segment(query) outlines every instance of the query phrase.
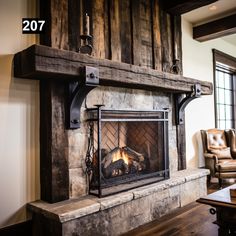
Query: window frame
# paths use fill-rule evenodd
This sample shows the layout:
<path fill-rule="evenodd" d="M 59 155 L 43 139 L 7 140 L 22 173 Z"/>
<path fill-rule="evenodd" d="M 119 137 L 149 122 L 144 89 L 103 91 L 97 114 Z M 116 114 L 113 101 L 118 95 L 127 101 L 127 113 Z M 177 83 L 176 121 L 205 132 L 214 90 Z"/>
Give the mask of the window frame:
<path fill-rule="evenodd" d="M 224 73 L 227 73 L 232 74 L 232 106 L 233 104 L 232 118 L 233 122 L 232 123 L 233 128 L 235 128 L 236 126 L 236 119 L 235 121 L 236 115 L 236 58 L 222 52 L 215 49 L 213 49 L 213 78 L 214 84 L 213 82 L 214 90 L 214 102 L 215 122 L 215 127 L 218 128 L 218 123 L 217 104 L 217 95 L 216 90 L 217 92 L 216 81 L 216 72 L 218 68 L 222 67 L 224 71 L 224 65 L 228 66 L 227 67 L 227 71 L 229 71 Z"/>

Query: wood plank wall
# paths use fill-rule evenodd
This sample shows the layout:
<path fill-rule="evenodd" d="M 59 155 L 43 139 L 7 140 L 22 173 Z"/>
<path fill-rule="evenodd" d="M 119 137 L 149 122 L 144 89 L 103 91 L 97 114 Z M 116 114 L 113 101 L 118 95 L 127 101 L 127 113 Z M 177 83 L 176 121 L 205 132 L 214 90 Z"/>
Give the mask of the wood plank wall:
<path fill-rule="evenodd" d="M 171 68 L 176 55 L 180 60 L 180 67 L 182 68 L 181 63 L 182 56 L 181 37 L 181 17 L 168 14 L 163 10 L 159 0 L 63 0 L 60 1 L 56 0 L 40 0 L 41 8 L 41 16 L 47 20 L 48 30 L 45 35 L 41 35 L 41 44 L 61 49 L 77 51 L 81 44 L 80 35 L 83 34 L 85 12 L 90 16 L 90 31 L 93 36 L 93 51 L 92 56 L 99 58 L 104 58 L 120 62 L 143 66 L 167 72 L 172 72 Z M 183 73 L 181 68 L 179 74 Z"/>

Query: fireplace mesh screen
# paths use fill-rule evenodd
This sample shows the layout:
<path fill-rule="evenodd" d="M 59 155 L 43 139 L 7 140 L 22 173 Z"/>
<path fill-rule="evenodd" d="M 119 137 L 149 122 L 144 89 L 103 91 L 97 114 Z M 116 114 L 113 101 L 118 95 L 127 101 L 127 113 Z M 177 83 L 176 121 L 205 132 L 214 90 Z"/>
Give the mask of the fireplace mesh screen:
<path fill-rule="evenodd" d="M 90 128 L 89 146 L 87 154 L 86 161 L 90 184 L 90 193 L 100 196 L 104 196 L 136 187 L 155 182 L 165 179 L 169 177 L 168 158 L 168 110 L 154 111 L 114 111 L 102 110 L 100 107 L 96 109 L 88 109 L 89 118 L 88 120 Z"/>

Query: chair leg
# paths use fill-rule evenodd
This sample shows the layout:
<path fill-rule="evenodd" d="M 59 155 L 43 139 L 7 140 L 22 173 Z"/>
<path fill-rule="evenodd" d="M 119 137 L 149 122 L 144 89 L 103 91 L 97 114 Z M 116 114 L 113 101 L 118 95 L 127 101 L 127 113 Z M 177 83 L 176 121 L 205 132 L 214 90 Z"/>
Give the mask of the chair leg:
<path fill-rule="evenodd" d="M 211 175 L 207 175 L 207 183 L 210 184 L 211 180 Z"/>
<path fill-rule="evenodd" d="M 219 180 L 219 189 L 222 189 L 222 179 L 221 178 L 217 179 Z"/>

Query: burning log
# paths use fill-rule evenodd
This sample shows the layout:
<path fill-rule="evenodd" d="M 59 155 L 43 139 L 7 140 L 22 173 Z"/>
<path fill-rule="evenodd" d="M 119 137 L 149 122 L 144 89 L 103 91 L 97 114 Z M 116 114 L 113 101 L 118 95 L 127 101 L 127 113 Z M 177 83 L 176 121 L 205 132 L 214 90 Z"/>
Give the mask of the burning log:
<path fill-rule="evenodd" d="M 120 149 L 121 148 L 117 147 L 116 148 L 112 150 L 102 159 L 102 163 L 101 163 L 103 166 L 103 168 L 107 168 L 112 162 L 115 156 L 120 156 Z"/>
<path fill-rule="evenodd" d="M 133 159 L 137 161 L 137 162 L 141 162 L 145 160 L 144 155 L 135 151 L 132 149 L 126 146 L 127 147 L 123 147 L 122 150 L 124 150 L 124 151 L 128 156 L 130 159 Z"/>
<path fill-rule="evenodd" d="M 110 165 L 105 168 L 103 168 L 103 173 L 104 177 L 109 178 L 113 176 L 121 175 L 127 173 L 128 173 L 128 166 L 124 161 L 123 159 L 120 159 L 116 161 L 111 163 Z"/>
<path fill-rule="evenodd" d="M 139 153 L 128 147 L 121 147 L 123 148 L 116 147 L 107 154 L 102 160 L 102 171 L 105 178 L 108 178 L 120 175 L 137 173 L 138 172 L 144 170 L 146 166 L 145 161 L 146 163 L 145 158 L 143 154 Z"/>

